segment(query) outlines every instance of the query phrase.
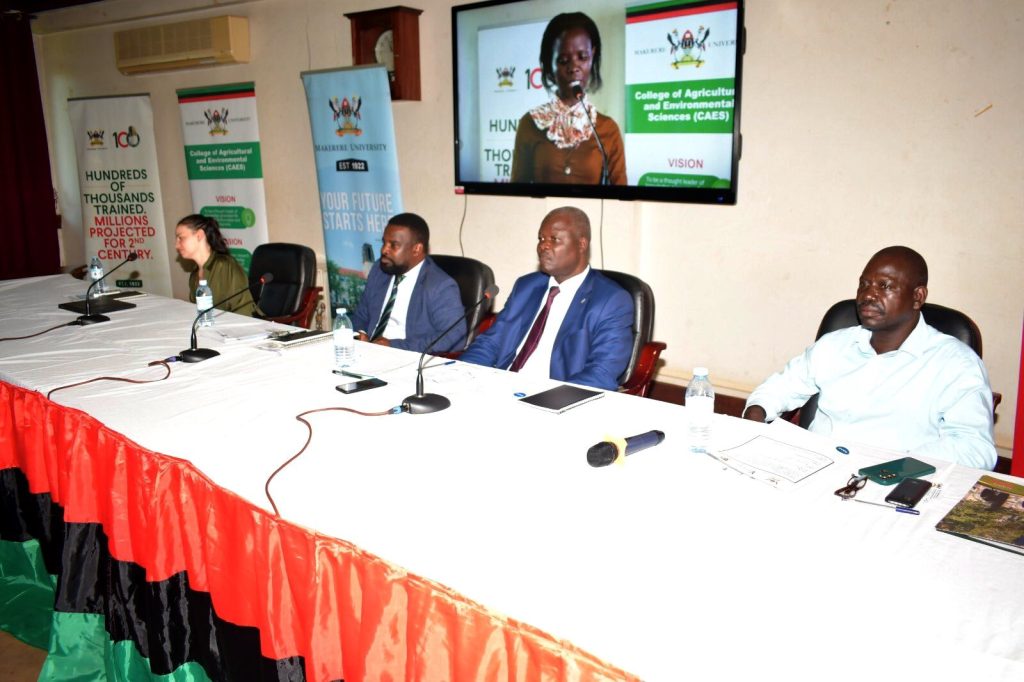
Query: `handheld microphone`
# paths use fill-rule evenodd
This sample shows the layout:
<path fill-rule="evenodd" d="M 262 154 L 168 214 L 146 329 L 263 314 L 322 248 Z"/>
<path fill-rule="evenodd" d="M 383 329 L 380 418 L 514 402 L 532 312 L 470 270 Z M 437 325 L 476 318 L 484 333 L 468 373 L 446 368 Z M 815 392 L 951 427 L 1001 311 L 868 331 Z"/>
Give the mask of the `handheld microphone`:
<path fill-rule="evenodd" d="M 450 405 L 450 400 L 443 396 L 436 394 L 424 394 L 423 365 L 426 354 L 445 336 L 460 323 L 466 320 L 472 312 L 486 301 L 491 300 L 497 295 L 499 288 L 495 285 L 491 285 L 485 290 L 481 299 L 468 308 L 465 314 L 427 346 L 420 357 L 417 370 L 416 387 L 416 393 L 404 399 L 402 403 L 403 411 L 413 414 L 431 413 L 447 409 Z"/>
<path fill-rule="evenodd" d="M 85 314 L 79 317 L 69 325 L 81 326 L 108 321 L 110 318 L 104 315 L 91 313 L 91 293 L 94 287 L 115 271 L 127 263 L 138 259 L 138 253 L 133 251 L 129 255 L 125 260 L 104 274 L 104 276 L 92 282 L 87 289 L 85 300 Z"/>
<path fill-rule="evenodd" d="M 587 451 L 587 462 L 594 467 L 601 467 L 606 466 L 619 459 L 637 452 L 659 444 L 663 441 L 665 436 L 663 432 L 658 430 L 654 430 L 623 439 L 608 438 L 604 441 L 594 445 Z"/>
<path fill-rule="evenodd" d="M 594 135 L 595 140 L 602 158 L 601 185 L 609 185 L 609 179 L 608 158 L 601 139 L 596 129 L 594 122 L 591 118 L 588 107 L 584 106 L 583 109 Z M 572 81 L 570 84 L 573 94 L 578 102 L 582 104 L 584 92 L 579 81 Z"/>
<path fill-rule="evenodd" d="M 200 362 L 221 355 L 217 350 L 197 347 L 197 326 L 201 317 L 208 312 L 249 290 L 249 285 L 216 302 L 208 308 L 199 311 L 194 320 L 191 327 L 191 343 L 190 348 L 180 352 L 177 357 L 181 362 L 193 363 Z M 274 280 L 272 273 L 266 272 L 258 279 L 261 285 L 260 292 L 262 292 L 262 286 Z"/>

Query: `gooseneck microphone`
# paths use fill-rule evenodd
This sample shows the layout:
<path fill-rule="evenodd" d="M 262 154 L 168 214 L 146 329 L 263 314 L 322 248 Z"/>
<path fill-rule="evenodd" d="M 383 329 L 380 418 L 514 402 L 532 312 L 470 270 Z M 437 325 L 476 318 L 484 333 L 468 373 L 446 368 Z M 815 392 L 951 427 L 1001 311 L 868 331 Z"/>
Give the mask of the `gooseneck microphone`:
<path fill-rule="evenodd" d="M 665 436 L 663 432 L 658 430 L 653 430 L 648 432 L 623 439 L 608 439 L 589 448 L 587 455 L 587 462 L 594 467 L 602 467 L 610 464 L 618 459 L 659 444 L 663 441 Z"/>
<path fill-rule="evenodd" d="M 181 362 L 193 363 L 200 362 L 221 355 L 217 350 L 197 347 L 197 326 L 201 317 L 208 312 L 249 290 L 249 285 L 218 301 L 209 307 L 198 312 L 191 326 L 191 343 L 190 348 L 180 352 L 177 357 Z M 268 272 L 262 275 L 259 280 L 261 286 L 260 291 L 262 293 L 262 286 L 274 280 L 272 273 Z"/>
<path fill-rule="evenodd" d="M 85 314 L 79 317 L 69 324 L 80 326 L 109 321 L 110 318 L 101 314 L 93 314 L 91 311 L 91 293 L 94 287 L 115 271 L 127 263 L 132 262 L 138 259 L 138 253 L 133 251 L 128 256 L 125 260 L 107 272 L 100 278 L 92 282 L 87 289 L 85 300 Z"/>
<path fill-rule="evenodd" d="M 464 315 L 428 345 L 421 355 L 418 363 L 415 394 L 404 399 L 402 403 L 403 411 L 413 414 L 431 413 L 443 410 L 450 406 L 450 400 L 438 394 L 424 394 L 423 364 L 427 353 L 443 338 L 460 323 L 466 320 L 470 314 L 486 301 L 491 300 L 497 295 L 499 288 L 495 285 L 490 285 L 485 290 L 481 299 L 468 308 Z"/>
<path fill-rule="evenodd" d="M 600 185 L 609 185 L 609 175 L 608 158 L 601 139 L 598 133 L 594 122 L 590 116 L 589 110 L 586 106 L 582 106 L 583 110 L 594 134 L 595 140 L 602 158 L 602 167 Z M 584 92 L 579 81 L 574 81 L 569 84 L 578 103 L 583 104 Z"/>

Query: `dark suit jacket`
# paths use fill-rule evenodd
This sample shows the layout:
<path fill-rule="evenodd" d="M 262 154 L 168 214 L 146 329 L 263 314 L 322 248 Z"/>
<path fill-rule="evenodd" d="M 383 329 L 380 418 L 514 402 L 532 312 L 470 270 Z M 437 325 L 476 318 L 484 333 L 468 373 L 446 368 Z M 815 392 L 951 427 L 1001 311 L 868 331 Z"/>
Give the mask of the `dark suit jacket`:
<path fill-rule="evenodd" d="M 557 334 L 552 353 L 550 375 L 552 379 L 612 390 L 618 388 L 618 380 L 628 364 L 632 349 L 634 308 L 631 297 L 619 285 L 592 269 L 580 287 Z M 527 335 L 548 288 L 549 276 L 538 271 L 518 279 L 505 306 L 490 329 L 475 340 L 459 359 L 467 362 L 505 369 L 513 362 L 518 346 Z"/>
<path fill-rule="evenodd" d="M 421 352 L 427 350 L 427 345 L 465 314 L 456 282 L 428 257 L 423 262 L 411 297 L 405 326 L 406 334 L 405 339 L 389 339 L 392 347 Z M 390 291 L 391 276 L 382 271 L 379 260 L 371 268 L 363 295 L 352 317 L 354 330 L 372 333 L 380 318 L 380 312 Z M 466 337 L 466 327 L 463 322 L 443 337 L 431 350 L 435 353 L 461 349 Z"/>

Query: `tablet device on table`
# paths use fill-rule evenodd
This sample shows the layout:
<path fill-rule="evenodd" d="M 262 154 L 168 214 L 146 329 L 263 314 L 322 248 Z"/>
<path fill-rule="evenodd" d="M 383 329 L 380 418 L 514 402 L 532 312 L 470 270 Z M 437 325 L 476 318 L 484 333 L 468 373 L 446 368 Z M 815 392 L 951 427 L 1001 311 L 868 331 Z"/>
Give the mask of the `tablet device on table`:
<path fill-rule="evenodd" d="M 522 402 L 535 407 L 559 414 L 575 407 L 597 399 L 603 396 L 604 392 L 570 385 L 562 385 L 528 396 L 518 399 Z"/>
<path fill-rule="evenodd" d="M 93 314 L 103 314 L 135 308 L 135 304 L 122 301 L 117 298 L 106 296 L 99 296 L 91 299 L 88 306 L 88 311 Z M 59 304 L 58 308 L 78 314 L 86 314 L 87 307 L 85 300 L 78 300 Z"/>

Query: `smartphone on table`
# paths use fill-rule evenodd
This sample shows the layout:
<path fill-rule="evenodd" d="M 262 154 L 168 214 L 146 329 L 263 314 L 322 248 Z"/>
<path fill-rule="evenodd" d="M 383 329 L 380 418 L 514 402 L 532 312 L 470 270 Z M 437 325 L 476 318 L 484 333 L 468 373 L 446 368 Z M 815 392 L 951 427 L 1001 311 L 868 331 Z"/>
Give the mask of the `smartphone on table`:
<path fill-rule="evenodd" d="M 349 394 L 384 386 L 388 383 L 376 377 L 359 380 L 345 384 L 336 385 L 336 390 L 346 394 Z"/>
<path fill-rule="evenodd" d="M 885 502 L 900 507 L 911 509 L 915 507 L 924 497 L 932 486 L 932 482 L 919 478 L 906 478 L 899 483 L 885 498 Z"/>

